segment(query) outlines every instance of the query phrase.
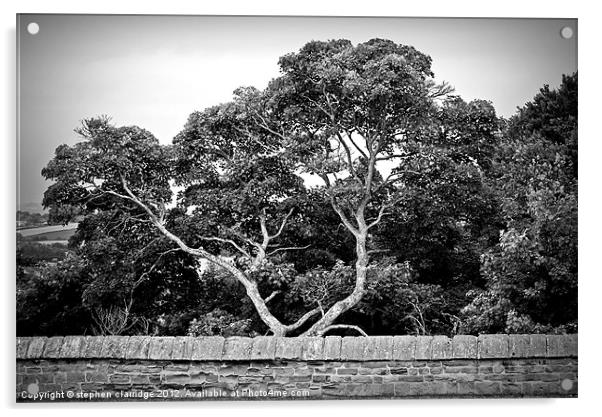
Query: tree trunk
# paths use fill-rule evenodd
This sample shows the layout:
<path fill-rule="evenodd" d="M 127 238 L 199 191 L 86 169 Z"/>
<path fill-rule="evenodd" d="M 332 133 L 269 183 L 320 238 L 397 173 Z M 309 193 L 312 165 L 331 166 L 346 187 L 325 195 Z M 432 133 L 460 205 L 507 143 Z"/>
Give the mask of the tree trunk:
<path fill-rule="evenodd" d="M 247 296 L 249 297 L 262 321 L 266 324 L 274 336 L 285 336 L 287 332 L 287 327 L 280 322 L 269 310 L 264 300 L 260 294 L 256 282 L 252 281 L 241 271 L 235 267 L 229 264 L 225 265 L 220 265 L 237 278 L 237 280 L 243 284 L 245 288 Z"/>
<path fill-rule="evenodd" d="M 356 237 L 356 252 L 357 256 L 356 265 L 356 281 L 354 289 L 352 293 L 344 299 L 337 302 L 325 313 L 323 317 L 311 326 L 302 336 L 321 336 L 328 327 L 330 327 L 339 316 L 353 307 L 361 300 L 365 292 L 365 285 L 367 273 L 368 259 L 369 261 L 366 245 L 367 231 L 361 231 Z"/>

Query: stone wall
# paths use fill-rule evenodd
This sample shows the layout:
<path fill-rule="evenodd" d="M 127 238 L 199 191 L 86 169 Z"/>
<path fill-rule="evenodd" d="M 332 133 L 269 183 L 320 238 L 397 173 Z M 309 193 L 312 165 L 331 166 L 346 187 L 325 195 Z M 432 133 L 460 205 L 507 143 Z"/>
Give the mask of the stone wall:
<path fill-rule="evenodd" d="M 240 399 L 296 399 L 448 397 L 577 397 L 577 335 L 482 335 L 449 337 L 441 336 L 398 336 L 299 338 L 253 337 L 85 337 L 81 336 L 18 338 L 16 347 L 17 363 L 16 401 L 90 401 Z"/>

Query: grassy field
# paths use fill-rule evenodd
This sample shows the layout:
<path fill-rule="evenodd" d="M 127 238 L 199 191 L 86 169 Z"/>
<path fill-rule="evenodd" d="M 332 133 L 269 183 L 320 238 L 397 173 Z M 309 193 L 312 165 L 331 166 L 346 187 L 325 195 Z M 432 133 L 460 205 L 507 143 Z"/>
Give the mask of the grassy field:
<path fill-rule="evenodd" d="M 47 226 L 25 229 L 17 230 L 17 233 L 21 235 L 24 240 L 31 241 L 62 241 L 66 242 L 75 232 L 77 228 L 77 223 L 70 223 L 64 226 L 58 225 Z"/>

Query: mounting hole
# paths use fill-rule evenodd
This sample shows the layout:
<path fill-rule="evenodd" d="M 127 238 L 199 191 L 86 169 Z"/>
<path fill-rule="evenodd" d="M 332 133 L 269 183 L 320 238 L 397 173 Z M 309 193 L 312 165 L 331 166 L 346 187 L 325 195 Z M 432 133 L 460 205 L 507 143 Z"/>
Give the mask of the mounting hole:
<path fill-rule="evenodd" d="M 563 27 L 560 32 L 562 38 L 567 39 L 571 39 L 573 36 L 573 30 L 571 27 L 567 26 L 565 27 Z"/>
<path fill-rule="evenodd" d="M 573 385 L 573 381 L 572 381 L 569 379 L 565 379 L 561 382 L 561 386 L 563 390 L 568 391 L 572 389 Z"/>
<path fill-rule="evenodd" d="M 34 35 L 38 33 L 40 29 L 39 25 L 37 23 L 33 22 L 30 22 L 27 27 L 27 31 L 32 35 Z"/>

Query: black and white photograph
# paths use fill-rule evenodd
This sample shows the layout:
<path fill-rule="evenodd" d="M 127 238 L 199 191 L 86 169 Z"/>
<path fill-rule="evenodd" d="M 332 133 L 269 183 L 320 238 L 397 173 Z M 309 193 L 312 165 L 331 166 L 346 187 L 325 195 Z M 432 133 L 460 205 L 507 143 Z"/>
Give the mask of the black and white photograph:
<path fill-rule="evenodd" d="M 578 19 L 567 12 L 567 18 L 474 18 L 295 16 L 17 14 L 16 403 L 37 403 L 357 400 L 578 398 Z"/>

